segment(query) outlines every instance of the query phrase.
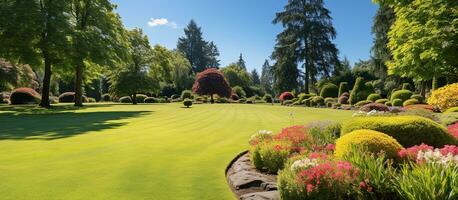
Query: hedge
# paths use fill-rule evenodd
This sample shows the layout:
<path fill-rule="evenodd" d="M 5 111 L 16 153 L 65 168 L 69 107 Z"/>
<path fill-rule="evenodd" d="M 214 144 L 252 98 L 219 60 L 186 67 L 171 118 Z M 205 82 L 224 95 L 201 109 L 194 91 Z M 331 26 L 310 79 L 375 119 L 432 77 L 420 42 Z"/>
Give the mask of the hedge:
<path fill-rule="evenodd" d="M 395 91 L 391 96 L 391 101 L 393 101 L 395 99 L 401 99 L 402 101 L 403 102 L 409 99 L 410 99 L 413 94 L 410 90 L 397 90 L 399 91 Z"/>
<path fill-rule="evenodd" d="M 349 89 L 348 88 L 348 83 L 346 82 L 341 82 L 339 88 L 338 97 L 340 97 L 344 94 L 342 93 L 348 93 Z"/>
<path fill-rule="evenodd" d="M 38 102 L 42 99 L 41 98 L 40 94 L 33 89 L 31 88 L 18 88 L 14 90 L 13 90 L 10 96 L 10 102 L 12 105 L 27 104 L 31 104 L 40 103 Z"/>
<path fill-rule="evenodd" d="M 332 97 L 338 97 L 339 87 L 334 84 L 330 83 L 326 83 L 322 88 L 320 94 L 323 98 Z"/>
<path fill-rule="evenodd" d="M 369 100 L 373 102 L 375 102 L 380 99 L 382 99 L 381 95 L 377 93 L 372 93 L 374 94 L 370 94 L 367 98 L 367 100 Z"/>
<path fill-rule="evenodd" d="M 416 116 L 397 116 L 393 117 L 358 117 L 346 122 L 342 126 L 342 136 L 356 130 L 363 129 L 369 129 L 381 132 L 394 137 L 399 143 L 405 147 L 410 147 L 415 145 L 419 145 L 423 143 L 437 147 L 441 147 L 447 144 L 457 144 L 457 142 L 447 131 L 443 126 L 427 118 Z"/>

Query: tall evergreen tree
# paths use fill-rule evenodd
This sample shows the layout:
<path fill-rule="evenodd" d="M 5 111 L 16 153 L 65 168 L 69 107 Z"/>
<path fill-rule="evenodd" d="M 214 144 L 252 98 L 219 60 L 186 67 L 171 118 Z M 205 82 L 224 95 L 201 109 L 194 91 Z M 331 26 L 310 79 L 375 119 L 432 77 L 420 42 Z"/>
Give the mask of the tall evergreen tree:
<path fill-rule="evenodd" d="M 115 5 L 108 0 L 72 0 L 71 4 L 72 8 L 71 13 L 74 29 L 72 36 L 73 46 L 73 63 L 75 67 L 75 106 L 82 106 L 83 85 L 84 77 L 93 68 L 100 68 L 103 66 L 112 66 L 123 62 L 127 56 L 127 43 L 126 32 L 118 15 L 114 13 Z"/>
<path fill-rule="evenodd" d="M 291 65 L 296 62 L 303 63 L 303 67 L 305 71 L 304 82 L 305 93 L 309 93 L 309 84 L 315 82 L 317 77 L 329 77 L 332 73 L 335 67 L 339 65 L 338 55 L 338 50 L 332 41 L 336 36 L 336 32 L 332 24 L 332 20 L 329 10 L 325 8 L 323 0 L 289 0 L 283 11 L 276 14 L 276 18 L 272 21 L 275 24 L 281 23 L 285 29 L 276 37 L 280 38 L 284 38 L 283 42 L 289 42 L 277 47 L 282 48 L 293 48 L 290 52 L 294 54 L 289 58 L 284 58 L 282 62 Z M 296 61 L 291 61 L 291 59 Z"/>
<path fill-rule="evenodd" d="M 241 53 L 237 62 L 237 65 L 244 70 L 246 70 L 246 63 L 244 59 L 243 60 L 243 56 L 242 53 Z"/>
<path fill-rule="evenodd" d="M 260 79 L 259 75 L 256 69 L 253 69 L 250 74 L 250 76 L 251 80 L 254 85 L 260 85 L 261 82 Z"/>
<path fill-rule="evenodd" d="M 274 78 L 273 69 L 268 60 L 265 60 L 265 61 L 262 67 L 261 78 L 260 76 L 261 87 L 268 93 L 273 93 L 273 88 Z"/>
<path fill-rule="evenodd" d="M 392 56 L 390 51 L 387 46 L 389 40 L 388 35 L 389 30 L 395 19 L 395 15 L 393 9 L 385 5 L 380 5 L 375 17 L 374 18 L 374 23 L 372 27 L 372 31 L 374 38 L 372 49 L 371 49 L 375 65 L 376 65 L 377 74 L 383 79 L 387 77 L 387 67 L 384 63 L 391 59 Z"/>
<path fill-rule="evenodd" d="M 277 36 L 277 43 L 271 56 L 276 62 L 273 67 L 272 71 L 274 79 L 274 83 L 273 87 L 277 94 L 286 91 L 291 91 L 298 88 L 299 71 L 297 67 L 297 59 L 295 56 L 295 51 L 297 43 L 291 43 L 290 38 L 286 37 L 281 37 Z"/>
<path fill-rule="evenodd" d="M 49 99 L 52 70 L 52 66 L 69 66 L 68 57 L 69 41 L 68 36 L 71 29 L 71 23 L 69 19 L 70 4 L 70 0 L 38 0 L 18 1 L 6 0 L 0 2 L 0 47 L 0 55 L 15 63 L 29 64 L 32 66 L 42 66 L 44 73 L 41 93 L 42 97 L 40 107 L 50 107 Z"/>
<path fill-rule="evenodd" d="M 194 73 L 201 72 L 208 68 L 213 67 L 218 68 L 220 64 L 218 59 L 219 53 L 217 47 L 213 42 L 209 42 L 205 41 L 202 35 L 201 27 L 198 26 L 194 20 L 191 20 L 187 27 L 184 29 L 185 35 L 184 37 L 180 37 L 177 44 L 177 49 L 188 59 L 191 64 Z"/>

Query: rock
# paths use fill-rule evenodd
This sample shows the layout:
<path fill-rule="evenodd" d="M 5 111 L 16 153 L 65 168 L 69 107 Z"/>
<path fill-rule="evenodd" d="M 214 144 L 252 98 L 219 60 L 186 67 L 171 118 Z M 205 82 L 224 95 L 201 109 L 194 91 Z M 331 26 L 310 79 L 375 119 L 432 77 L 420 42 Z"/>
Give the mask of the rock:
<path fill-rule="evenodd" d="M 232 174 L 228 176 L 228 179 L 235 189 L 240 190 L 238 189 L 243 189 L 255 187 L 259 187 L 261 189 L 269 185 L 275 184 L 275 178 L 259 173 L 258 173 L 251 171 L 241 171 Z"/>
<path fill-rule="evenodd" d="M 261 192 L 251 193 L 240 196 L 240 200 L 280 200 L 280 199 L 279 195 L 277 191 L 269 191 L 267 192 Z"/>

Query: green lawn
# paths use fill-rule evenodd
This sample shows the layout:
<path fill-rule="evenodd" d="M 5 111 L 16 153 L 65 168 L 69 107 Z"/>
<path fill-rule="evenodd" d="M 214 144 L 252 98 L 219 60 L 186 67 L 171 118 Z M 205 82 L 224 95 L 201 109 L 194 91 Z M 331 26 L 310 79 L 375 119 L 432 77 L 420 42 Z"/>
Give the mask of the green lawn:
<path fill-rule="evenodd" d="M 153 199 L 235 199 L 226 183 L 224 172 L 225 167 L 234 156 L 248 147 L 247 141 L 252 134 L 260 129 L 278 130 L 283 127 L 315 120 L 330 120 L 341 121 L 349 118 L 353 112 L 328 109 L 319 109 L 262 105 L 241 105 L 233 104 L 197 105 L 189 109 L 182 108 L 181 104 L 139 105 L 94 104 L 78 110 L 72 110 L 71 106 L 60 106 L 53 111 L 49 111 L 27 107 L 0 107 L 0 199 L 7 199 Z"/>

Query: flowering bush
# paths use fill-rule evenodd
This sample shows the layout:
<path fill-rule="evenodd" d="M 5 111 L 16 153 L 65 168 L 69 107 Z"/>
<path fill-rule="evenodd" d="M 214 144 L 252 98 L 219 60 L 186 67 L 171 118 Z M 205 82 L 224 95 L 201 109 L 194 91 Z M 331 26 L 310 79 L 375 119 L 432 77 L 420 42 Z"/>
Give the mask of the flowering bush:
<path fill-rule="evenodd" d="M 266 130 L 259 130 L 258 132 L 251 136 L 250 141 L 249 139 L 249 144 L 252 145 L 256 145 L 260 143 L 261 142 L 272 140 L 273 136 L 272 131 Z"/>
<path fill-rule="evenodd" d="M 450 84 L 436 90 L 432 92 L 431 96 L 428 99 L 428 104 L 439 107 L 442 111 L 444 111 L 452 107 L 457 107 L 458 105 L 458 83 L 453 83 L 455 84 Z"/>
<path fill-rule="evenodd" d="M 290 92 L 284 92 L 279 96 L 279 100 L 282 102 L 288 100 L 292 100 L 294 97 L 294 95 Z"/>
<path fill-rule="evenodd" d="M 291 143 L 286 141 L 273 141 L 269 142 L 265 141 L 260 143 L 256 145 L 251 147 L 250 154 L 251 160 L 253 164 L 258 170 L 274 174 L 284 167 L 284 164 L 287 160 L 291 153 Z"/>
<path fill-rule="evenodd" d="M 427 145 L 423 144 L 404 149 L 398 152 L 400 157 L 407 160 L 414 161 L 419 164 L 427 163 L 440 164 L 448 165 L 449 164 L 458 164 L 458 147 L 454 145 L 446 145 L 440 149 L 438 148 L 434 149 L 434 147 Z"/>
<path fill-rule="evenodd" d="M 373 110 L 386 112 L 390 110 L 389 109 L 388 106 L 384 105 L 385 104 L 375 103 L 371 103 L 367 104 L 361 107 L 360 110 L 365 112 L 369 112 Z"/>
<path fill-rule="evenodd" d="M 284 141 L 288 141 L 291 142 L 293 151 L 298 152 L 303 151 L 306 147 L 310 147 L 313 142 L 313 138 L 308 134 L 306 128 L 303 126 L 293 126 L 291 127 L 283 128 L 280 133 L 274 136 L 274 140 Z"/>
<path fill-rule="evenodd" d="M 458 139 L 458 122 L 455 123 L 455 124 L 448 126 L 448 130 L 450 134 L 451 134 L 456 138 Z"/>
<path fill-rule="evenodd" d="M 421 109 L 426 110 L 432 112 L 438 111 L 433 107 L 433 106 L 425 104 L 414 104 L 416 105 L 412 105 L 404 106 L 404 110 L 416 110 Z"/>

